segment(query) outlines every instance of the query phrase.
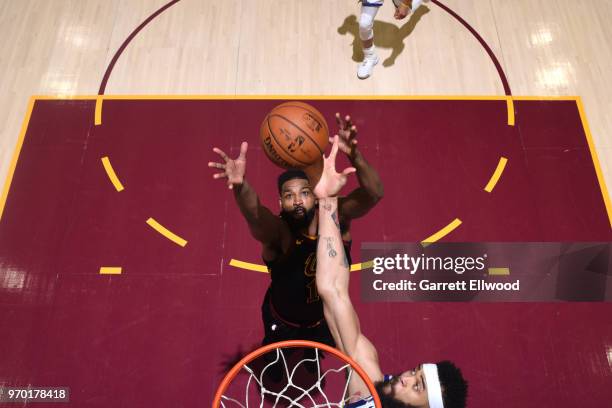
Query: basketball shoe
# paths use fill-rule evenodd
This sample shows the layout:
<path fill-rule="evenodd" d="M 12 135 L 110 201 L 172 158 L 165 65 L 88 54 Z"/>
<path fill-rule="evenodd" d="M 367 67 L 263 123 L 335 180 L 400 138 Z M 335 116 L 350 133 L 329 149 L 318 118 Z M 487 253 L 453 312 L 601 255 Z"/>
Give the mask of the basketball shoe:
<path fill-rule="evenodd" d="M 357 75 L 359 79 L 365 79 L 371 76 L 375 65 L 379 63 L 379 58 L 377 54 L 372 50 L 370 53 L 364 52 L 364 59 L 360 65 L 359 64 Z"/>

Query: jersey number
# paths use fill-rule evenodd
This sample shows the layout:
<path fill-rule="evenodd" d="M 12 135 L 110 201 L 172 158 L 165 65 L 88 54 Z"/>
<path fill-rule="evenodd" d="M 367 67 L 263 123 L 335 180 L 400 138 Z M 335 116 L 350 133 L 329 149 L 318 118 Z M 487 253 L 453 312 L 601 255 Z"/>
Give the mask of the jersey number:
<path fill-rule="evenodd" d="M 306 285 L 308 289 L 308 296 L 307 303 L 312 303 L 320 300 L 317 290 L 316 283 L 316 279 L 313 279 Z"/>

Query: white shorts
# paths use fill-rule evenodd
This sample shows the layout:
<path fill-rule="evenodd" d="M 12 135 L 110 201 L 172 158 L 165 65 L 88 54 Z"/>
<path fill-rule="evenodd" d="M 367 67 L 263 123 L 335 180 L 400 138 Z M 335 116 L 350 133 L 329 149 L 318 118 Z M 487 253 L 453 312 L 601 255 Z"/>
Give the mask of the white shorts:
<path fill-rule="evenodd" d="M 380 7 L 384 4 L 384 0 L 362 0 L 362 6 L 367 7 Z M 402 0 L 393 0 L 393 3 L 396 8 L 401 4 Z"/>

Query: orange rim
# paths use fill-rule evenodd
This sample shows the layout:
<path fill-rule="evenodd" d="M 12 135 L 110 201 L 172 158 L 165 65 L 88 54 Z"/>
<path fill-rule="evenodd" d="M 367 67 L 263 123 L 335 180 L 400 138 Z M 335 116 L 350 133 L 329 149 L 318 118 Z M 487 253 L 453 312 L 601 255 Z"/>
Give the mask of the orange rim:
<path fill-rule="evenodd" d="M 307 347 L 320 349 L 334 355 L 338 358 L 348 363 L 359 375 L 365 383 L 374 399 L 376 408 L 381 408 L 380 400 L 376 392 L 374 385 L 365 372 L 355 361 L 343 353 L 336 349 L 327 345 L 313 341 L 301 340 L 290 340 L 270 344 L 257 349 L 245 356 L 226 374 L 216 392 L 213 402 L 213 408 L 220 408 L 221 397 L 228 387 L 231 382 L 245 364 L 272 350 L 283 348 Z"/>

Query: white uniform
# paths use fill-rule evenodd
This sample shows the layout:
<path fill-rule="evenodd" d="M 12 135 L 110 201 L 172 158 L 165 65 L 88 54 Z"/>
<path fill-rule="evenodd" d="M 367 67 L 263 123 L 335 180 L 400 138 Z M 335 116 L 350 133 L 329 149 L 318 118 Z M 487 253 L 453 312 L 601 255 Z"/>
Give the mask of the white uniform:
<path fill-rule="evenodd" d="M 346 405 L 346 408 L 376 408 L 375 405 L 374 399 L 371 395 L 367 397 L 358 401 Z"/>
<path fill-rule="evenodd" d="M 373 0 L 367 1 L 363 0 L 361 8 L 361 14 L 359 20 L 359 33 L 361 41 L 366 41 L 372 39 L 374 34 L 373 32 L 374 20 L 378 12 L 379 7 L 383 4 L 384 0 Z"/>
<path fill-rule="evenodd" d="M 360 40 L 367 41 L 373 37 L 373 28 L 374 20 L 378 11 L 378 8 L 384 4 L 384 0 L 362 0 L 361 14 L 359 24 Z M 422 4 L 423 0 L 412 0 L 412 13 Z M 402 2 L 402 0 L 393 0 L 394 7 L 398 7 Z"/>
<path fill-rule="evenodd" d="M 375 405 L 374 399 L 371 395 L 364 398 L 354 402 L 347 405 L 346 404 L 346 408 L 376 408 Z M 389 380 L 394 376 L 390 375 L 384 375 L 384 382 Z"/>
<path fill-rule="evenodd" d="M 363 0 L 362 2 L 362 6 L 368 7 L 379 7 L 383 5 L 384 1 L 385 0 Z M 398 0 L 394 0 L 394 2 L 396 1 L 400 1 Z"/>
<path fill-rule="evenodd" d="M 359 36 L 362 42 L 366 42 L 373 40 L 374 34 L 373 30 L 374 26 L 374 21 L 380 7 L 384 4 L 384 0 L 362 0 L 361 12 L 359 20 Z M 379 59 L 375 51 L 375 49 L 373 42 L 368 48 L 364 48 L 364 59 L 359 66 L 357 74 L 358 78 L 365 79 L 371 76 L 374 66 L 378 64 Z M 412 0 L 412 11 L 419 7 L 423 0 Z M 393 3 L 397 8 L 403 0 L 393 0 Z"/>
<path fill-rule="evenodd" d="M 362 0 L 362 4 L 365 6 L 378 7 L 382 6 L 384 2 L 384 0 Z M 399 7 L 400 4 L 402 0 L 393 0 L 395 7 Z"/>

